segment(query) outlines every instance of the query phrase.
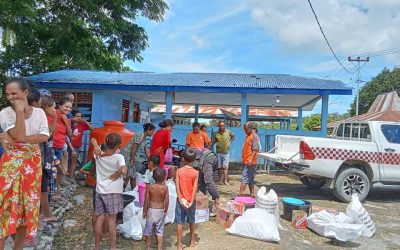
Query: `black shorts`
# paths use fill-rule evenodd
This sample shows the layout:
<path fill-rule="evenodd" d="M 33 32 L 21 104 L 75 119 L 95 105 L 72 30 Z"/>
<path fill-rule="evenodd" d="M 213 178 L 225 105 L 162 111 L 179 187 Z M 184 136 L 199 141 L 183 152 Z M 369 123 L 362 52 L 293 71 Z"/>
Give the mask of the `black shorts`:
<path fill-rule="evenodd" d="M 48 171 L 43 170 L 42 172 L 42 176 L 41 191 L 42 193 L 49 192 L 49 176 L 47 172 Z"/>

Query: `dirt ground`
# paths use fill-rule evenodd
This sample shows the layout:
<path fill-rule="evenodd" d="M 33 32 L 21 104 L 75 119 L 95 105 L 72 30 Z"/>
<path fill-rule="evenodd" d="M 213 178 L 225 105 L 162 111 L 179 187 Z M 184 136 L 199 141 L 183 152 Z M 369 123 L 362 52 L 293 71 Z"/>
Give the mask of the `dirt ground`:
<path fill-rule="evenodd" d="M 376 188 L 371 192 L 364 205 L 372 217 L 377 227 L 376 235 L 371 239 L 361 237 L 353 242 L 345 243 L 339 243 L 319 236 L 308 229 L 298 230 L 291 227 L 288 221 L 281 219 L 283 229 L 279 231 L 281 240 L 279 244 L 271 243 L 229 235 L 225 231 L 220 225 L 216 224 L 214 218 L 210 218 L 210 221 L 196 226 L 199 243 L 194 249 L 316 249 L 338 249 L 346 248 L 351 249 L 355 248 L 364 249 L 400 249 L 400 187 L 391 187 L 389 188 Z M 85 203 L 67 212 L 65 219 L 78 220 L 78 225 L 72 228 L 63 229 L 56 238 L 53 244 L 53 249 L 92 249 L 94 245 L 93 233 L 91 224 L 92 202 L 91 196 L 92 192 L 90 188 L 80 186 L 75 195 L 82 194 L 86 196 Z M 317 206 L 336 208 L 344 212 L 347 205 L 336 200 L 328 190 L 311 190 L 302 185 L 294 176 L 277 174 L 270 175 L 260 175 L 256 177 L 258 187 L 263 186 L 274 189 L 280 198 L 287 196 L 305 199 Z M 231 186 L 218 186 L 221 196 L 226 199 L 233 197 L 239 188 L 239 176 L 232 176 Z M 169 249 L 176 249 L 176 242 L 175 225 L 167 225 L 164 234 L 164 248 Z M 144 249 L 144 241 L 133 241 L 118 235 L 118 249 Z M 185 226 L 184 237 L 184 244 L 189 242 L 189 231 Z M 107 249 L 105 240 L 102 249 Z"/>

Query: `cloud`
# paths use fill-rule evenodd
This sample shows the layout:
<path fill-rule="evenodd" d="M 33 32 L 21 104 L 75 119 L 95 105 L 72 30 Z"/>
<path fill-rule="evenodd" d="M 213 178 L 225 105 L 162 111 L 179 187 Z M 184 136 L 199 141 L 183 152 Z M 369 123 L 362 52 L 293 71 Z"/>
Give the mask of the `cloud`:
<path fill-rule="evenodd" d="M 206 41 L 202 38 L 196 35 L 192 35 L 194 36 L 191 36 L 191 39 L 198 48 L 206 48 L 208 45 Z"/>
<path fill-rule="evenodd" d="M 400 34 L 399 30 L 400 24 L 400 1 L 392 0 L 377 1 L 371 0 L 360 1 L 356 0 L 312 0 L 313 6 L 323 29 L 335 51 L 343 57 L 360 53 L 380 50 L 399 46 Z M 261 27 L 270 35 L 279 42 L 281 47 L 292 53 L 318 53 L 322 55 L 328 55 L 330 52 L 320 32 L 315 20 L 312 12 L 307 1 L 289 0 L 274 1 L 256 0 L 252 0 L 247 3 L 252 19 L 257 26 Z"/>

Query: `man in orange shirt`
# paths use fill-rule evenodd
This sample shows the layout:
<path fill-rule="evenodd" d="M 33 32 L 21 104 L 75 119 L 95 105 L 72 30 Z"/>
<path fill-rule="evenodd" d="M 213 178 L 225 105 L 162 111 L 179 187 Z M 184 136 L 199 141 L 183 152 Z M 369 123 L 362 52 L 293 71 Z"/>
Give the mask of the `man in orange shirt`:
<path fill-rule="evenodd" d="M 244 126 L 244 130 L 246 134 L 246 138 L 244 142 L 242 152 L 242 161 L 244 166 L 243 171 L 241 178 L 240 195 L 243 195 L 245 191 L 247 185 L 249 186 L 250 194 L 251 196 L 255 197 L 254 187 L 255 183 L 254 180 L 256 172 L 257 156 L 259 148 L 258 143 L 256 144 L 254 139 L 253 130 L 255 128 L 254 124 L 250 123 L 251 122 L 246 122 Z"/>
<path fill-rule="evenodd" d="M 200 123 L 196 122 L 194 122 L 192 126 L 193 130 L 187 135 L 186 142 L 186 146 L 189 148 L 208 148 L 208 147 L 210 144 L 211 140 L 208 136 L 207 134 L 200 130 Z"/>

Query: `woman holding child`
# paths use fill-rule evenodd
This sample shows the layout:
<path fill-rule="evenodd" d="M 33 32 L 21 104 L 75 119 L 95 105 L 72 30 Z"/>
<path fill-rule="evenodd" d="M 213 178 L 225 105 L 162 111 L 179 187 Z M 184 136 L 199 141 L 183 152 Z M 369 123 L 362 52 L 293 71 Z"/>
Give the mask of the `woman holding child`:
<path fill-rule="evenodd" d="M 143 132 L 135 134 L 126 146 L 120 152 L 125 158 L 128 170 L 128 174 L 124 182 L 124 187 L 126 187 L 129 180 L 131 189 L 132 191 L 136 185 L 136 171 L 140 169 L 142 165 L 142 163 L 146 161 L 149 157 L 150 153 L 147 147 L 147 138 L 153 136 L 155 130 L 155 126 L 151 123 L 147 123 L 143 125 Z"/>
<path fill-rule="evenodd" d="M 3 132 L 0 137 L 4 150 L 0 163 L 0 249 L 4 249 L 4 245 L 6 238 L 10 235 L 15 234 L 14 249 L 23 249 L 24 242 L 26 237 L 33 238 L 36 234 L 39 216 L 41 175 L 41 155 L 39 144 L 47 141 L 49 137 L 49 130 L 45 112 L 41 109 L 32 107 L 28 105 L 27 97 L 29 92 L 29 85 L 26 80 L 19 78 L 15 78 L 5 82 L 5 91 L 7 100 L 11 103 L 11 106 L 4 109 L 0 112 L 0 124 Z"/>

